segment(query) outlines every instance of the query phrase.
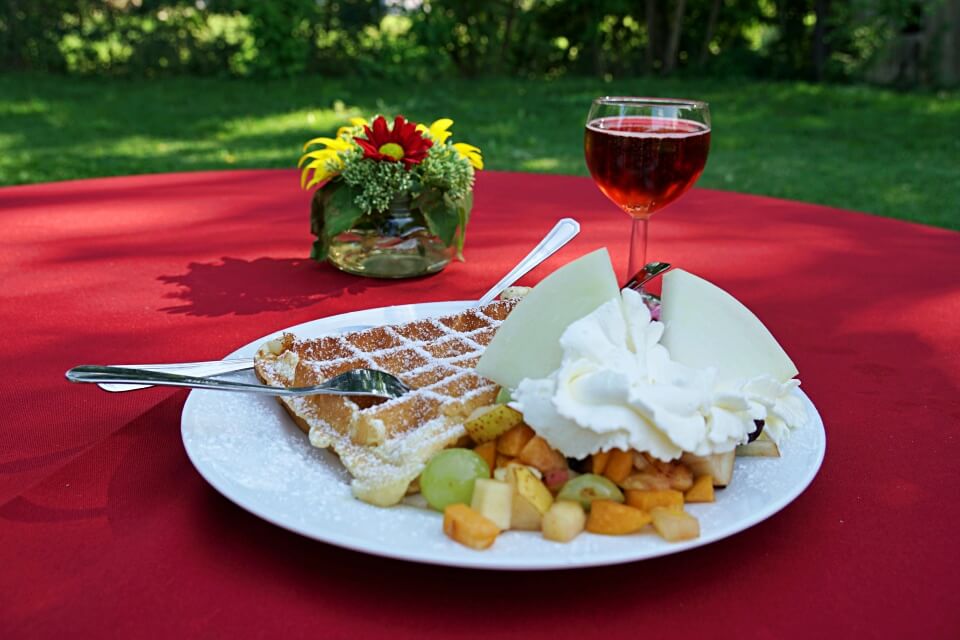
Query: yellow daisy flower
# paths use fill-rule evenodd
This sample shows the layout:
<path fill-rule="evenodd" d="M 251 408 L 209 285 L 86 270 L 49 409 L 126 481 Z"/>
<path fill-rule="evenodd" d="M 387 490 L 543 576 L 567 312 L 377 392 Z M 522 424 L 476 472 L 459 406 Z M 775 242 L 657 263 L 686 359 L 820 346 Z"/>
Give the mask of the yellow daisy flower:
<path fill-rule="evenodd" d="M 348 150 L 353 144 L 351 141 L 340 138 L 339 133 L 337 138 L 320 137 L 312 139 L 305 143 L 303 148 L 304 153 L 311 145 L 322 144 L 325 148 L 339 151 Z"/>
<path fill-rule="evenodd" d="M 335 149 L 323 149 L 303 155 L 298 164 L 302 168 L 301 179 L 301 188 L 308 189 L 338 174 L 343 166 L 343 161 Z M 307 181 L 311 171 L 313 172 L 313 177 Z M 304 166 L 307 159 L 312 161 Z"/>
<path fill-rule="evenodd" d="M 455 143 L 453 146 L 458 152 L 462 156 L 468 160 L 475 169 L 482 170 L 484 166 L 480 148 L 466 143 Z"/>
<path fill-rule="evenodd" d="M 442 118 L 435 121 L 428 127 L 422 124 L 417 125 L 417 131 L 422 132 L 427 132 L 431 139 L 435 140 L 437 143 L 442 144 L 453 134 L 449 129 L 454 123 L 453 119 L 446 118 Z"/>

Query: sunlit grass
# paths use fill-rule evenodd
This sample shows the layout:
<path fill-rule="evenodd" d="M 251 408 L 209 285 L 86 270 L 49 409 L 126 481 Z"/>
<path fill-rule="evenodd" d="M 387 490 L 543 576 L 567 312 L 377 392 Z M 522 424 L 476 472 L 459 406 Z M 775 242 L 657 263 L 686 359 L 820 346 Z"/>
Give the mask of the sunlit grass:
<path fill-rule="evenodd" d="M 713 113 L 713 148 L 700 186 L 797 199 L 960 229 L 960 93 L 904 94 L 867 87 L 710 80 L 636 78 L 611 82 L 583 79 L 548 81 L 494 79 L 448 80 L 429 85 L 390 84 L 373 81 L 312 78 L 269 82 L 179 78 L 149 82 L 14 75 L 0 75 L 0 184 L 6 185 L 98 176 L 189 170 L 294 166 L 307 138 L 331 134 L 351 116 L 399 112 L 421 122 L 447 115 L 455 120 L 455 138 L 481 146 L 489 169 L 586 175 L 582 157 L 582 127 L 589 101 L 598 94 L 621 94 L 693 97 L 710 101 Z"/>

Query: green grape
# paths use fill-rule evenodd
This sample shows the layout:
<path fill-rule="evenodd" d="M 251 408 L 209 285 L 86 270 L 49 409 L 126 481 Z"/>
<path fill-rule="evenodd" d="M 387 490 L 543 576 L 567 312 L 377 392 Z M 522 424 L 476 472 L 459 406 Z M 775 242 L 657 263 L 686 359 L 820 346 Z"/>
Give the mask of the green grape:
<path fill-rule="evenodd" d="M 604 499 L 624 503 L 624 496 L 618 487 L 608 478 L 594 474 L 583 474 L 566 482 L 557 496 L 557 500 L 570 500 L 580 502 L 585 510 L 589 510 L 591 502 L 596 499 Z"/>
<path fill-rule="evenodd" d="M 458 503 L 470 505 L 476 478 L 490 478 L 490 470 L 485 460 L 472 450 L 460 448 L 454 448 L 441 451 L 430 460 L 420 477 L 420 491 L 431 507 L 442 512 L 448 505 Z"/>

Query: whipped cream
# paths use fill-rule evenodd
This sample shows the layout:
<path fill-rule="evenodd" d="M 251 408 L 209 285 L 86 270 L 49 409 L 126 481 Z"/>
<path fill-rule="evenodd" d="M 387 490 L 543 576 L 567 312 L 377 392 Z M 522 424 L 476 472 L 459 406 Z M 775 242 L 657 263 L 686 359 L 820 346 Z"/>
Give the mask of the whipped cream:
<path fill-rule="evenodd" d="M 644 451 L 664 461 L 678 458 L 684 452 L 705 455 L 729 451 L 745 441 L 756 428 L 754 420 L 765 420 L 765 431 L 778 444 L 790 429 L 801 425 L 807 420 L 804 405 L 792 391 L 800 384 L 796 379 L 783 383 L 768 375 L 719 383 L 716 368 L 695 369 L 673 361 L 667 349 L 659 343 L 665 327 L 660 321 L 651 321 L 651 313 L 639 293 L 627 289 L 566 329 L 560 340 L 563 356 L 561 366 L 547 378 L 522 380 L 514 392 L 514 407 L 523 412 L 525 421 L 553 447 L 569 457 L 582 458 L 593 453 L 614 448 Z"/>

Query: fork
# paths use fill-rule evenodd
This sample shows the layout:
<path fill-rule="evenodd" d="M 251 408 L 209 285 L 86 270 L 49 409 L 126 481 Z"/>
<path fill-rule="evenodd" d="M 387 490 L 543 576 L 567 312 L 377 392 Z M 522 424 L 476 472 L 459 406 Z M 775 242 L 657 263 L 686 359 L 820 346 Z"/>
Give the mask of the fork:
<path fill-rule="evenodd" d="M 66 371 L 66 378 L 72 382 L 83 383 L 116 383 L 143 384 L 265 394 L 276 396 L 340 395 L 377 397 L 386 399 L 397 398 L 408 392 L 410 388 L 395 376 L 383 371 L 371 369 L 353 369 L 317 385 L 302 387 L 277 387 L 239 382 L 214 378 L 206 378 L 133 368 L 87 365 L 81 365 Z"/>

